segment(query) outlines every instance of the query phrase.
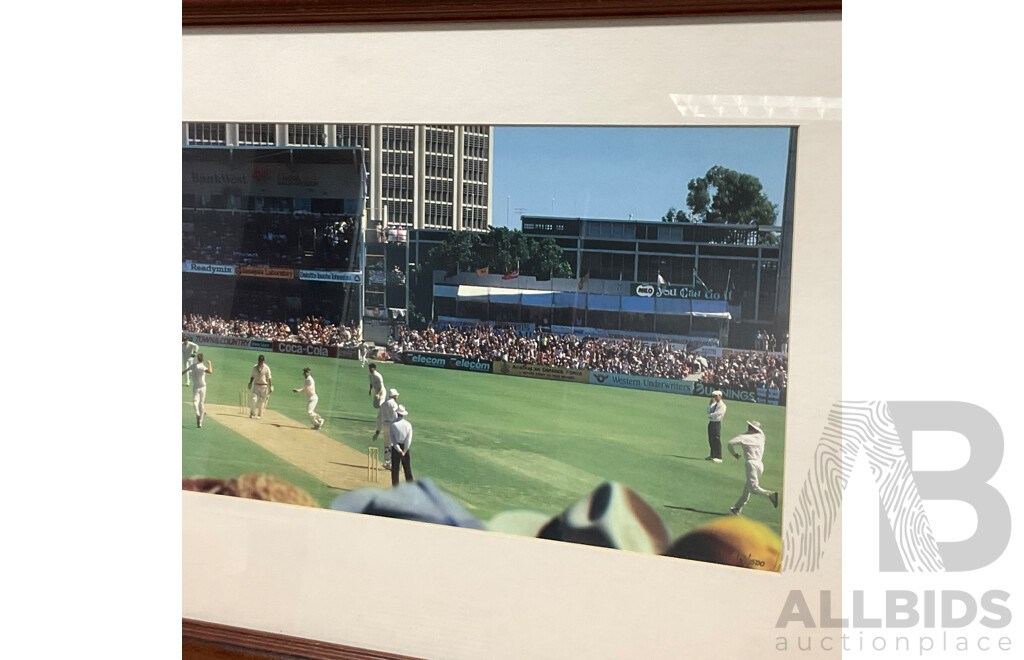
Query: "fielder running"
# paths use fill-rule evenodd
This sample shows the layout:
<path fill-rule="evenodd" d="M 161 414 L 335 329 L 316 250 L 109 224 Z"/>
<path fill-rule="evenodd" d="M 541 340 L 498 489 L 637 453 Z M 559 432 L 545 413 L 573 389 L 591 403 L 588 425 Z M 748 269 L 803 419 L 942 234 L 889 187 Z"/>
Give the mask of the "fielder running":
<path fill-rule="evenodd" d="M 380 408 L 384 400 L 385 393 L 383 377 L 378 371 L 375 364 L 369 364 L 369 381 L 370 385 L 369 390 L 374 408 Z"/>
<path fill-rule="evenodd" d="M 394 440 L 394 430 L 392 424 L 398 417 L 399 404 L 396 399 L 400 395 L 396 389 L 391 389 L 389 393 L 389 397 L 385 402 L 381 404 L 378 413 L 376 430 L 372 438 L 375 442 L 382 430 L 387 426 L 387 431 L 384 441 L 384 452 L 383 469 L 388 470 L 392 470 L 392 447 Z"/>
<path fill-rule="evenodd" d="M 183 367 L 186 378 L 185 383 L 186 386 L 191 384 L 191 375 L 188 370 L 195 362 L 196 355 L 198 354 L 198 345 L 188 339 L 183 332 L 182 339 L 182 353 Z"/>
<path fill-rule="evenodd" d="M 304 387 L 293 389 L 294 393 L 304 392 L 307 397 L 307 414 L 312 424 L 312 430 L 319 430 L 323 425 L 325 421 L 323 417 L 316 413 L 315 409 L 318 402 L 318 398 L 315 388 L 315 382 L 311 375 L 311 369 L 307 367 L 303 369 L 304 381 Z"/>
<path fill-rule="evenodd" d="M 728 449 L 735 459 L 741 458 L 733 446 L 742 445 L 745 458 L 746 480 L 742 494 L 730 511 L 735 515 L 739 515 L 752 493 L 762 495 L 768 498 L 774 507 L 778 507 L 778 492 L 764 489 L 759 486 L 759 476 L 764 472 L 764 466 L 762 460 L 765 443 L 765 436 L 758 421 L 748 421 L 746 433 L 739 435 L 728 441 Z"/>
<path fill-rule="evenodd" d="M 193 390 L 193 404 L 196 415 L 197 428 L 202 428 L 202 421 L 205 414 L 206 380 L 206 374 L 213 374 L 212 361 L 204 362 L 204 355 L 200 352 L 197 357 L 197 361 L 186 369 L 182 371 L 182 376 L 189 372 Z"/>
<path fill-rule="evenodd" d="M 273 390 L 271 371 L 268 365 L 265 364 L 265 359 L 263 355 L 259 355 L 257 363 L 253 368 L 247 388 L 252 390 L 250 410 L 250 418 L 261 418 L 266 408 L 269 397 Z"/>

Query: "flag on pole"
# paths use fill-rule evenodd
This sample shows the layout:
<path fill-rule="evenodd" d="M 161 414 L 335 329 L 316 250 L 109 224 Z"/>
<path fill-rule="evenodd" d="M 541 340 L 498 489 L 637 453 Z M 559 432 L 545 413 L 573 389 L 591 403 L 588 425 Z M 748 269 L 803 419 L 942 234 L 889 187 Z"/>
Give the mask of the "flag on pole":
<path fill-rule="evenodd" d="M 489 266 L 484 266 L 486 267 L 479 268 L 475 270 L 476 275 L 481 276 L 488 275 L 489 273 Z"/>
<path fill-rule="evenodd" d="M 700 285 L 703 289 L 705 293 L 709 293 L 710 291 L 707 285 L 703 281 L 696 273 L 694 270 L 694 275 L 695 283 Z"/>
<path fill-rule="evenodd" d="M 520 269 L 516 268 L 511 271 L 507 273 L 505 273 L 502 277 L 503 280 L 507 280 L 514 279 L 519 277 L 519 270 Z"/>
<path fill-rule="evenodd" d="M 578 289 L 581 290 L 586 282 L 589 281 L 590 276 L 588 272 L 581 277 L 578 283 Z"/>
<path fill-rule="evenodd" d="M 657 280 L 659 285 L 666 285 L 667 283 L 665 279 L 661 274 L 659 270 L 657 277 Z"/>

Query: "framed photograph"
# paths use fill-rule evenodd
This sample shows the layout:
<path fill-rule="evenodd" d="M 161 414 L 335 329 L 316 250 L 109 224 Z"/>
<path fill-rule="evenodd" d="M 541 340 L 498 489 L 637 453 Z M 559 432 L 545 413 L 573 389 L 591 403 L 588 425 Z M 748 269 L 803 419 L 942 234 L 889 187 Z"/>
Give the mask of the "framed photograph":
<path fill-rule="evenodd" d="M 182 234 L 183 640 L 197 654 L 212 645 L 314 657 L 668 657 L 769 652 L 794 641 L 775 627 L 790 590 L 839 588 L 841 543 L 838 527 L 814 550 L 787 543 L 801 523 L 799 498 L 832 404 L 840 398 L 841 19 L 833 6 L 780 4 L 759 15 L 741 3 L 644 3 L 633 9 L 603 5 L 582 17 L 558 3 L 464 4 L 401 3 L 386 17 L 369 3 L 272 3 L 268 5 L 183 3 Z M 814 571 L 785 559 L 814 551 Z"/>

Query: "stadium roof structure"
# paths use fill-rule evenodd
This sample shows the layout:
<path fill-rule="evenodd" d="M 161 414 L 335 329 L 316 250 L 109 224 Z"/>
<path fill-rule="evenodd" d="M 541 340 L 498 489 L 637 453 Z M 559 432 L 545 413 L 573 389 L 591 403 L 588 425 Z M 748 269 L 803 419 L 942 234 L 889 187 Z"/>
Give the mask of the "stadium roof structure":
<path fill-rule="evenodd" d="M 725 301 L 690 299 L 646 297 L 592 293 L 580 291 L 553 291 L 483 286 L 434 284 L 434 297 L 455 298 L 456 302 L 471 302 L 489 304 L 518 305 L 545 308 L 568 308 L 631 313 L 640 313 L 727 319 L 732 319 Z"/>

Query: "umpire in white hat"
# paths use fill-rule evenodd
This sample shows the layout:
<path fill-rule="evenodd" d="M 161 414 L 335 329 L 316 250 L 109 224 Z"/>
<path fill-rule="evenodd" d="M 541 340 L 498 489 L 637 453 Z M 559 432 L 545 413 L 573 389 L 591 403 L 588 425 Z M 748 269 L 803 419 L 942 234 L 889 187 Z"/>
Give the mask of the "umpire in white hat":
<path fill-rule="evenodd" d="M 723 398 L 723 393 L 719 390 L 714 390 L 709 401 L 709 405 L 707 410 L 708 418 L 708 425 L 707 429 L 710 452 L 709 456 L 705 459 L 717 463 L 722 463 L 721 427 L 727 408 Z"/>
<path fill-rule="evenodd" d="M 399 463 L 403 469 L 406 482 L 414 481 L 411 466 L 411 458 L 410 449 L 413 436 L 413 430 L 411 425 L 405 417 L 408 413 L 405 407 L 399 404 L 396 410 L 396 419 L 391 422 L 391 436 L 392 440 L 391 467 L 392 487 L 399 485 Z"/>

